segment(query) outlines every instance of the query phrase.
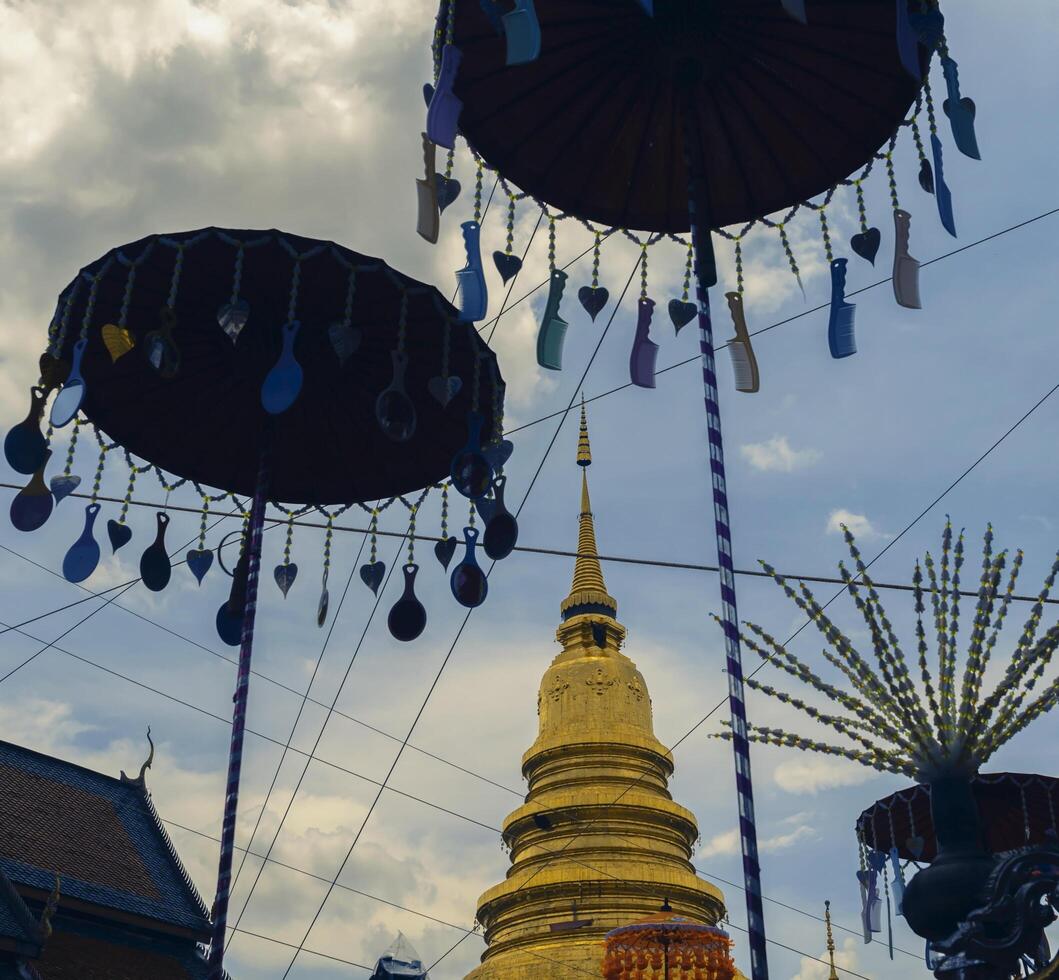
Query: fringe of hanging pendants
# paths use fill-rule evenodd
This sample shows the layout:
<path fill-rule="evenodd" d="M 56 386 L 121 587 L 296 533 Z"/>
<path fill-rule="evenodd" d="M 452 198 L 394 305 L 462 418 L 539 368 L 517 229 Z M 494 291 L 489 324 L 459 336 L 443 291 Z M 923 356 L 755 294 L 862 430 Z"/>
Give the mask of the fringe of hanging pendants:
<path fill-rule="evenodd" d="M 882 243 L 882 230 L 868 221 L 863 186 L 878 162 L 885 166 L 893 217 L 894 241 L 892 278 L 895 300 L 903 308 L 920 310 L 919 261 L 910 253 L 912 216 L 900 202 L 893 156 L 901 128 L 910 127 L 919 162 L 918 181 L 922 189 L 935 197 L 942 227 L 957 236 L 952 195 L 946 180 L 938 113 L 928 75 L 911 115 L 857 176 L 838 182 L 817 203 L 799 202 L 778 220 L 755 219 L 736 231 L 715 228 L 715 233 L 734 244 L 736 289 L 726 293 L 734 334 L 725 344 L 731 357 L 736 390 L 749 394 L 760 390 L 760 373 L 746 317 L 742 248 L 749 232 L 758 225 L 777 233 L 792 274 L 802 289 L 800 272 L 788 231 L 802 208 L 817 212 L 831 281 L 827 341 L 832 358 L 846 358 L 857 352 L 855 330 L 856 306 L 847 299 L 848 258 L 837 254 L 826 213 L 840 187 L 854 187 L 860 229 L 848 240 L 851 253 L 874 265 Z M 561 371 L 563 347 L 569 324 L 559 312 L 568 274 L 555 266 L 557 222 L 573 217 L 594 236 L 591 282 L 577 289 L 578 301 L 594 322 L 611 297 L 598 278 L 602 241 L 619 233 L 641 248 L 641 287 L 630 355 L 630 381 L 640 387 L 653 387 L 658 346 L 651 333 L 655 302 L 648 294 L 648 251 L 669 238 L 687 252 L 682 294 L 668 303 L 667 312 L 677 335 L 695 316 L 695 304 L 688 299 L 691 270 L 690 240 L 673 234 L 641 237 L 624 228 L 600 228 L 576 216 L 553 211 L 496 175 L 507 200 L 505 247 L 491 256 L 503 285 L 519 273 L 523 260 L 513 253 L 517 204 L 528 199 L 540 207 L 549 224 L 549 290 L 538 330 L 537 357 L 540 367 Z M 424 176 L 417 180 L 419 234 L 430 243 L 438 242 L 441 216 L 463 190 L 453 174 L 461 102 L 453 91 L 462 55 L 453 42 L 453 3 L 445 25 L 434 32 L 435 84 L 423 87 L 428 108 L 426 131 L 422 133 Z M 912 77 L 920 78 L 915 49 L 920 42 L 938 53 L 946 86 L 943 108 L 956 146 L 966 157 L 981 159 L 975 131 L 975 103 L 961 94 L 957 62 L 952 59 L 944 34 L 943 16 L 936 6 L 911 17 L 900 3 L 897 43 L 902 62 Z M 480 244 L 484 161 L 472 150 L 476 164 L 473 217 L 462 224 L 466 263 L 457 273 L 461 318 L 474 321 L 487 316 L 488 292 Z M 488 0 L 482 4 L 496 14 L 496 27 L 508 37 L 508 65 L 536 59 L 540 48 L 540 32 L 531 0 L 518 0 L 515 9 L 501 17 Z M 806 21 L 804 0 L 782 0 L 782 8 L 796 20 Z M 443 171 L 437 169 L 437 148 L 448 150 Z M 640 0 L 648 14 L 652 14 L 651 0 Z M 925 116 L 927 141 L 920 126 Z"/>

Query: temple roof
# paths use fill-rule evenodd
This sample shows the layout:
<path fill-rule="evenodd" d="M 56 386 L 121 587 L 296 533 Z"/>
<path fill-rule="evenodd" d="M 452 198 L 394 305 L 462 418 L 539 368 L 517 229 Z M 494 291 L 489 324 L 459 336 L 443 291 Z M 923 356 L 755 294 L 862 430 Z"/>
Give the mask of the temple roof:
<path fill-rule="evenodd" d="M 0 869 L 23 894 L 27 889 L 46 894 L 53 888 L 56 873 L 61 874 L 64 909 L 72 903 L 146 919 L 204 940 L 211 934 L 208 914 L 158 818 L 142 781 L 120 780 L 0 740 L 0 853 Z M 152 980 L 181 974 L 152 973 Z"/>
<path fill-rule="evenodd" d="M 0 870 L 0 956 L 4 952 L 17 954 L 21 956 L 39 956 L 43 938 L 38 922 L 16 891 L 8 878 Z"/>

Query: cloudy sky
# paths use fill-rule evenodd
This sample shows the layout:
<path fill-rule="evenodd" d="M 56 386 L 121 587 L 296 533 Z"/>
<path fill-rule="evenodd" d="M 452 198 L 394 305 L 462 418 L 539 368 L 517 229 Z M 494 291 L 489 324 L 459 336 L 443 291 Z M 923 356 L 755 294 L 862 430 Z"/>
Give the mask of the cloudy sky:
<path fill-rule="evenodd" d="M 0 18 L 0 413 L 10 423 L 22 418 L 55 295 L 80 267 L 113 246 L 150 233 L 205 226 L 272 227 L 344 243 L 450 291 L 467 194 L 445 215 L 442 242 L 431 248 L 413 233 L 431 13 L 429 0 L 1 0 Z M 907 533 L 901 531 L 1056 384 L 1057 215 L 924 268 L 922 312 L 897 309 L 888 284 L 856 296 L 860 353 L 839 363 L 827 356 L 825 313 L 810 313 L 759 338 L 762 393 L 736 395 L 722 354 L 722 392 L 738 567 L 763 557 L 789 573 L 831 574 L 843 550 L 838 525 L 851 524 L 868 556 L 891 546 L 875 568 L 880 581 L 908 581 L 914 559 L 936 543 L 946 513 L 975 540 L 992 519 L 1001 546 L 1026 548 L 1025 591 L 1034 591 L 1059 543 L 1053 446 L 1059 398 L 1048 400 Z M 230 949 L 229 969 L 238 980 L 281 976 L 336 871 L 456 637 L 462 617 L 431 557 L 419 579 L 431 622 L 418 643 L 400 647 L 384 629 L 395 581 L 379 605 L 354 575 L 361 535 L 338 534 L 331 580 L 333 633 L 314 625 L 323 534 L 303 529 L 293 545 L 302 574 L 285 602 L 267 579 L 260 614 L 240 827 L 243 845 L 253 831 L 317 661 L 323 656 L 253 846 L 266 849 L 304 771 L 294 804 L 266 868 Z M 553 634 L 572 561 L 519 553 L 496 570 L 488 603 L 469 618 L 392 778 L 290 976 L 303 980 L 362 975 L 351 963 L 370 964 L 400 928 L 432 963 L 472 926 L 476 899 L 507 867 L 496 830 L 522 794 L 518 758 L 535 736 L 536 683 L 555 651 Z M 147 723 L 160 744 L 150 784 L 163 818 L 208 903 L 212 897 L 234 669 L 211 624 L 227 583 L 214 571 L 199 589 L 183 569 L 161 595 L 134 588 L 110 605 L 92 600 L 2 634 L 0 676 L 56 642 L 0 685 L 0 736 L 111 773 L 140 764 Z M 898 160 L 903 205 L 913 213 L 912 253 L 924 262 L 1054 208 L 1056 47 L 1059 11 L 1049 0 L 965 1 L 950 10 L 949 37 L 966 92 L 977 101 L 982 163 L 947 154 L 961 240 L 954 245 L 915 179 L 916 161 L 904 146 Z M 593 492 L 602 549 L 613 554 L 700 564 L 714 560 L 698 366 L 663 373 L 654 392 L 627 388 L 592 403 Z M 853 819 L 904 781 L 783 749 L 754 752 L 769 937 L 804 954 L 821 955 L 823 901 L 831 899 L 837 923 L 856 930 L 858 907 Z M 716 580 L 707 574 L 611 563 L 605 573 L 652 693 L 659 738 L 673 744 L 722 699 L 722 649 L 707 614 L 716 608 Z M 494 339 L 510 389 L 509 426 L 525 425 L 568 406 L 602 329 L 579 310 L 568 291 L 567 372 L 543 375 L 532 358 L 541 291 L 503 315 Z M 522 514 L 522 544 L 573 548 L 577 513 L 576 428 L 554 417 L 519 431 L 508 484 L 517 502 L 546 458 Z M 71 500 L 34 536 L 0 525 L 0 617 L 8 628 L 86 596 L 56 573 L 84 518 Z M 730 753 L 714 739 L 723 710 L 677 748 L 674 796 L 697 812 L 703 836 L 695 861 L 702 873 L 739 880 Z M 827 302 L 826 264 L 811 219 L 792 230 L 807 293 L 804 301 L 773 234 L 748 243 L 747 314 L 753 330 Z M 922 946 L 898 920 L 895 957 L 840 931 L 841 966 L 873 978 L 908 977 Z M 635 311 L 626 302 L 583 384 L 589 398 L 624 384 Z M 994 759 L 995 770 L 1050 772 L 1059 720 L 1047 718 Z M 741 579 L 741 613 L 781 636 L 802 624 L 773 585 Z M 145 509 L 133 513 L 134 542 L 86 583 L 93 592 L 132 579 L 154 521 Z M 891 239 L 884 188 L 873 183 L 868 207 L 884 234 L 878 269 L 851 258 L 851 289 L 886 276 Z M 653 253 L 651 290 L 660 307 L 676 293 L 684 262 L 677 247 Z M 770 951 L 773 976 L 790 980 L 826 977 L 822 966 L 776 944 Z M 616 296 L 636 257 L 629 245 L 606 245 L 601 278 Z M 472 935 L 434 971 L 435 980 L 463 977 L 483 948 Z M 693 327 L 677 338 L 660 316 L 661 366 L 697 353 Z M 544 236 L 539 235 L 513 297 L 545 277 Z M 852 200 L 840 199 L 832 216 L 838 242 L 854 231 Z M 588 242 L 565 222 L 559 236 L 559 261 L 575 256 Z M 503 209 L 494 205 L 484 224 L 487 250 L 503 241 Z M 174 516 L 170 547 L 195 537 L 195 516 Z M 235 889 L 238 915 L 261 861 L 250 859 Z M 899 594 L 889 601 L 898 632 L 909 630 L 909 602 Z M 724 884 L 734 927 L 746 923 L 741 891 Z M 753 718 L 778 723 L 787 717 L 752 695 Z M 805 630 L 793 648 L 819 664 L 819 642 Z M 520 210 L 515 247 L 524 245 L 538 214 Z M 95 454 L 83 445 L 74 469 L 89 483 Z M 265 573 L 280 559 L 281 539 L 267 536 Z M 126 475 L 114 466 L 103 488 L 120 496 Z M 137 496 L 161 502 L 162 488 L 145 477 Z M 571 287 L 589 282 L 585 259 L 571 269 Z M 732 255 L 721 250 L 722 270 L 731 286 Z M 735 930 L 738 960 L 747 965 L 743 934 Z M 717 295 L 719 334 L 729 331 Z"/>

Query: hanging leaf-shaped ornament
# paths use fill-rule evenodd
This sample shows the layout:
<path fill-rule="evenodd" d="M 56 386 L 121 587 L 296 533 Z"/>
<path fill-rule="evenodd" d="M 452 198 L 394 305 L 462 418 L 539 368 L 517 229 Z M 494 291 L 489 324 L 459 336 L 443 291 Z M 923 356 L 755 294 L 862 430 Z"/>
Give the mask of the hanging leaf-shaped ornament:
<path fill-rule="evenodd" d="M 48 450 L 39 468 L 32 476 L 24 488 L 15 496 L 10 506 L 10 519 L 13 526 L 20 531 L 29 532 L 39 529 L 48 519 L 52 513 L 54 500 L 44 481 L 44 472 L 52 452 Z"/>
<path fill-rule="evenodd" d="M 920 164 L 920 169 L 918 177 L 921 188 L 926 192 L 930 194 L 935 194 L 935 184 L 933 170 L 929 161 L 926 157 L 922 157 Z"/>
<path fill-rule="evenodd" d="M 423 239 L 432 244 L 437 242 L 440 229 L 440 210 L 438 202 L 438 194 L 437 175 L 435 166 L 436 154 L 436 145 L 424 131 L 422 135 L 422 146 L 425 170 L 424 177 L 416 179 L 417 195 L 417 232 Z"/>
<path fill-rule="evenodd" d="M 936 133 L 932 133 L 930 137 L 934 166 L 935 191 L 940 219 L 943 226 L 952 236 L 957 237 L 951 192 L 945 180 L 943 164 L 943 151 L 942 144 Z"/>
<path fill-rule="evenodd" d="M 173 332 L 177 325 L 175 311 L 169 306 L 161 308 L 160 317 L 161 327 L 148 333 L 144 339 L 143 350 L 149 364 L 163 379 L 171 379 L 179 372 L 181 361 L 181 353 L 173 337 Z"/>
<path fill-rule="evenodd" d="M 439 210 L 441 213 L 458 198 L 462 188 L 458 179 L 440 174 L 436 174 L 437 194 L 437 198 Z"/>
<path fill-rule="evenodd" d="M 533 0 L 515 0 L 515 8 L 502 16 L 503 27 L 507 42 L 506 57 L 506 65 L 511 66 L 533 62 L 539 57 L 541 48 L 541 27 L 534 6 Z"/>
<path fill-rule="evenodd" d="M 278 415 L 288 410 L 298 397 L 302 388 L 304 376 L 302 368 L 294 353 L 294 344 L 300 328 L 300 321 L 293 321 L 283 326 L 282 350 L 279 358 L 266 377 L 261 389 L 261 402 L 265 411 L 272 415 Z"/>
<path fill-rule="evenodd" d="M 298 570 L 297 564 L 290 562 L 285 562 L 276 566 L 274 570 L 274 579 L 285 599 L 297 576 Z"/>
<path fill-rule="evenodd" d="M 578 301 L 589 315 L 593 322 L 606 305 L 609 299 L 609 292 L 605 287 L 595 286 L 581 286 L 578 291 Z"/>
<path fill-rule="evenodd" d="M 132 536 L 132 532 L 128 525 L 113 519 L 107 521 L 107 532 L 112 548 L 112 553 L 114 553 L 130 541 Z"/>
<path fill-rule="evenodd" d="M 406 563 L 403 567 L 405 582 L 403 594 L 390 610 L 387 623 L 391 635 L 399 641 L 408 642 L 417 638 L 424 630 L 427 618 L 426 610 L 416 596 L 414 590 L 415 580 L 419 565 Z"/>
<path fill-rule="evenodd" d="M 328 333 L 329 340 L 341 366 L 344 366 L 350 358 L 359 348 L 361 341 L 361 332 L 345 321 L 335 321 L 329 326 Z"/>
<path fill-rule="evenodd" d="M 362 581 L 375 595 L 378 595 L 378 590 L 384 576 L 386 567 L 384 562 L 377 560 L 377 561 L 366 563 L 360 567 L 359 573 Z"/>
<path fill-rule="evenodd" d="M 548 296 L 537 337 L 537 360 L 539 365 L 550 370 L 561 370 L 563 349 L 568 323 L 560 316 L 559 309 L 568 276 L 563 270 L 553 268 L 550 275 Z"/>
<path fill-rule="evenodd" d="M 694 319 L 697 314 L 697 307 L 695 303 L 677 299 L 672 299 L 668 305 L 668 312 L 676 332 L 679 334 L 680 330 Z"/>
<path fill-rule="evenodd" d="M 828 340 L 831 356 L 836 359 L 844 358 L 856 354 L 855 325 L 855 305 L 848 302 L 845 297 L 846 276 L 848 260 L 843 257 L 831 261 L 831 273 L 832 287 L 829 316 Z"/>
<path fill-rule="evenodd" d="M 52 477 L 49 482 L 50 489 L 56 506 L 64 499 L 75 491 L 81 482 L 81 477 L 71 474 L 64 473 Z"/>
<path fill-rule="evenodd" d="M 135 338 L 127 328 L 113 324 L 105 324 L 100 332 L 105 347 L 114 363 L 134 349 L 135 345 Z"/>
<path fill-rule="evenodd" d="M 493 252 L 493 261 L 505 285 L 522 269 L 522 259 L 518 256 L 508 252 L 497 250 Z"/>
<path fill-rule="evenodd" d="M 170 519 L 166 513 L 160 512 L 156 514 L 157 528 L 155 541 L 142 553 L 140 564 L 140 576 L 146 588 L 156 592 L 161 591 L 168 585 L 171 575 L 171 564 L 165 544 L 165 535 Z"/>
<path fill-rule="evenodd" d="M 453 536 L 449 536 L 435 543 L 434 552 L 437 559 L 444 569 L 447 570 L 458 545 L 458 539 Z"/>
<path fill-rule="evenodd" d="M 239 336 L 249 319 L 250 308 L 247 300 L 239 298 L 222 305 L 218 310 L 217 315 L 218 324 L 234 345 Z"/>
<path fill-rule="evenodd" d="M 318 627 L 322 628 L 326 622 L 329 610 L 329 592 L 327 588 L 327 580 L 325 576 L 318 604 L 316 620 Z"/>
<path fill-rule="evenodd" d="M 64 557 L 62 569 L 64 577 L 72 583 L 82 582 L 90 576 L 97 566 L 100 558 L 100 548 L 94 537 L 93 532 L 95 521 L 101 509 L 99 504 L 91 503 L 86 506 L 84 528 L 79 538 L 69 549 Z"/>
<path fill-rule="evenodd" d="M 852 236 L 850 240 L 850 246 L 854 253 L 874 265 L 877 254 L 881 245 L 881 231 L 875 227 L 870 227 Z"/>
<path fill-rule="evenodd" d="M 495 501 L 493 509 L 485 528 L 482 541 L 483 550 L 492 560 L 503 560 L 513 551 L 518 539 L 518 525 L 515 516 L 507 510 L 504 499 L 504 490 L 506 483 L 506 477 L 500 476 L 493 481 L 493 490 Z"/>
<path fill-rule="evenodd" d="M 389 438 L 397 442 L 404 442 L 410 440 L 416 430 L 417 416 L 415 406 L 405 389 L 405 375 L 408 361 L 407 356 L 402 350 L 393 350 L 391 354 L 393 374 L 390 385 L 377 397 L 375 408 L 376 419 L 383 433 Z"/>
<path fill-rule="evenodd" d="M 199 548 L 190 550 L 186 554 L 186 565 L 200 585 L 213 564 L 214 557 L 213 550 Z"/>
<path fill-rule="evenodd" d="M 760 387 L 759 369 L 746 323 L 742 295 L 737 292 L 728 292 L 726 295 L 736 335 L 728 341 L 727 345 L 733 365 L 734 378 L 736 390 L 745 393 L 756 393 Z"/>
<path fill-rule="evenodd" d="M 478 321 L 485 317 L 488 305 L 488 298 L 480 247 L 480 225 L 478 221 L 471 220 L 461 223 L 465 249 L 466 266 L 456 272 L 460 305 L 460 319 L 467 321 Z"/>
<path fill-rule="evenodd" d="M 464 496 L 472 500 L 480 497 L 488 491 L 493 474 L 493 470 L 481 447 L 481 434 L 485 418 L 479 413 L 473 412 L 468 415 L 468 442 L 453 458 L 450 469 L 450 475 L 454 488 Z"/>
<path fill-rule="evenodd" d="M 641 297 L 638 303 L 638 317 L 633 346 L 630 355 L 630 378 L 632 383 L 640 387 L 655 388 L 655 373 L 658 349 L 658 345 L 650 340 L 650 330 L 655 304 L 650 298 Z"/>
<path fill-rule="evenodd" d="M 5 438 L 4 446 L 5 458 L 14 471 L 27 475 L 34 473 L 40 466 L 48 450 L 47 442 L 41 430 L 46 394 L 43 388 L 35 386 L 30 388 L 30 406 L 26 418 L 11 429 Z"/>
<path fill-rule="evenodd" d="M 894 210 L 895 231 L 895 253 L 893 275 L 894 292 L 897 303 L 903 307 L 911 309 L 920 309 L 919 275 L 920 262 L 909 255 L 910 223 L 911 217 L 909 213 L 901 209 Z"/>
<path fill-rule="evenodd" d="M 430 98 L 427 115 L 427 135 L 433 143 L 450 149 L 454 148 L 459 118 L 464 103 L 452 91 L 462 58 L 462 52 L 452 44 L 445 44 L 442 49 L 439 77 Z"/>
<path fill-rule="evenodd" d="M 975 131 L 976 106 L 972 99 L 961 96 L 959 84 L 958 65 L 952 58 L 947 56 L 942 58 L 942 66 L 947 87 L 948 97 L 943 104 L 943 108 L 950 121 L 954 139 L 959 150 L 970 158 L 977 160 L 981 159 Z"/>
<path fill-rule="evenodd" d="M 55 428 L 61 428 L 70 422 L 76 415 L 84 400 L 86 385 L 81 373 L 81 363 L 87 344 L 87 339 L 82 337 L 74 345 L 72 363 L 68 377 L 52 404 L 50 419 L 51 425 Z"/>
<path fill-rule="evenodd" d="M 478 537 L 478 530 L 469 526 L 464 528 L 464 538 L 466 546 L 464 557 L 451 573 L 450 586 L 454 597 L 460 604 L 468 608 L 474 608 L 484 603 L 488 590 L 487 578 L 477 562 L 475 554 L 475 547 Z"/>

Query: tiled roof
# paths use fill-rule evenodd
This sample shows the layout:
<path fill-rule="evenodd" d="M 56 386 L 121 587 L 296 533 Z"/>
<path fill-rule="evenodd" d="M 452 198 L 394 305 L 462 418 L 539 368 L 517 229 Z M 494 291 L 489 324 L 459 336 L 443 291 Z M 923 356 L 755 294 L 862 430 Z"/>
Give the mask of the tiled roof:
<path fill-rule="evenodd" d="M 208 914 L 154 812 L 148 794 L 138 786 L 0 740 L 0 868 L 16 885 L 50 891 L 57 871 L 62 877 L 62 896 L 191 930 L 202 937 L 209 935 Z"/>
<path fill-rule="evenodd" d="M 37 921 L 5 875 L 0 870 L 0 950 L 36 955 L 40 950 L 42 938 Z"/>

